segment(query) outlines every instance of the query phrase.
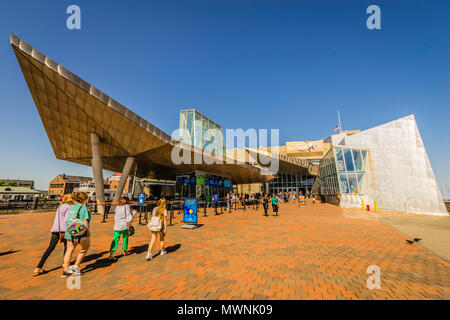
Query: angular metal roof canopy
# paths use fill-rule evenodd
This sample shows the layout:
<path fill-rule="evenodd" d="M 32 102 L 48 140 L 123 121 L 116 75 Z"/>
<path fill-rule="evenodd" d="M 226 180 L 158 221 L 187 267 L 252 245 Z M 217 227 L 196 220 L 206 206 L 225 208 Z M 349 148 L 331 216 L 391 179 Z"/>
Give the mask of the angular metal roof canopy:
<path fill-rule="evenodd" d="M 263 163 L 270 163 L 270 161 L 278 161 L 279 167 L 279 171 L 285 173 L 292 173 L 304 175 L 310 175 L 317 176 L 319 172 L 319 166 L 317 163 L 313 163 L 307 160 L 289 156 L 277 153 L 268 152 L 260 150 L 248 148 L 245 148 L 253 158 L 258 160 L 258 163 L 262 166 L 268 166 L 263 164 L 259 160 L 264 159 Z"/>
<path fill-rule="evenodd" d="M 231 178 L 234 183 L 244 183 L 267 182 L 275 177 L 261 174 L 260 170 L 249 165 L 229 163 L 223 158 L 223 164 L 187 164 L 175 165 L 171 159 L 172 149 L 180 142 L 172 140 L 170 136 L 63 67 L 11 33 L 11 44 L 17 58 L 57 159 L 91 166 L 92 153 L 90 133 L 95 133 L 101 138 L 102 164 L 103 168 L 115 172 L 121 172 L 127 157 L 134 157 L 137 164 L 137 176 L 145 178 L 174 179 L 176 174 L 199 170 Z M 195 154 L 202 153 L 201 149 L 185 145 L 193 160 Z"/>

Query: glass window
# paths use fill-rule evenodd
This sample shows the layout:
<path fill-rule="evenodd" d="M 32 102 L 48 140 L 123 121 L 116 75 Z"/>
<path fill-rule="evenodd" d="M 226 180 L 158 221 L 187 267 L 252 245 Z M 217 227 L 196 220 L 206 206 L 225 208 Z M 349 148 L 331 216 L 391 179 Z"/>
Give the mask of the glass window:
<path fill-rule="evenodd" d="M 346 171 L 354 171 L 354 167 L 353 160 L 352 156 L 351 149 L 344 149 L 344 156 L 346 167 Z"/>
<path fill-rule="evenodd" d="M 367 166 L 367 161 L 366 163 L 367 157 L 367 150 L 361 150 L 362 159 L 363 165 L 363 170 L 365 170 Z"/>
<path fill-rule="evenodd" d="M 363 161 L 360 150 L 356 149 L 352 149 L 353 157 L 355 165 L 355 169 L 358 171 L 364 170 L 363 169 Z"/>
<path fill-rule="evenodd" d="M 342 148 L 335 148 L 336 154 L 336 158 L 337 170 L 341 172 L 344 171 L 345 171 L 345 164 L 343 156 Z"/>
<path fill-rule="evenodd" d="M 366 174 L 362 173 L 358 173 L 357 176 L 359 188 L 359 194 L 363 194 L 364 192 L 364 175 Z"/>
<path fill-rule="evenodd" d="M 340 175 L 339 173 L 339 177 L 340 187 L 341 193 L 349 193 L 348 183 L 347 178 L 345 173 L 341 173 Z"/>
<path fill-rule="evenodd" d="M 357 194 L 359 193 L 357 180 L 356 175 L 356 173 L 348 173 L 348 179 L 349 193 L 353 194 Z"/>

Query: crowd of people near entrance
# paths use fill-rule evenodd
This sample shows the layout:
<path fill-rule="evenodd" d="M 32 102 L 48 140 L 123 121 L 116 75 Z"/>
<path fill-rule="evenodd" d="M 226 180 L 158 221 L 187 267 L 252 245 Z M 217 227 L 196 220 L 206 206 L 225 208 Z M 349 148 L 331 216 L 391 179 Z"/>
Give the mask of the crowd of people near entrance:
<path fill-rule="evenodd" d="M 88 194 L 84 192 L 78 192 L 66 195 L 56 212 L 53 225 L 51 229 L 51 236 L 49 245 L 34 271 L 35 276 L 45 273 L 42 267 L 59 242 L 64 245 L 64 253 L 62 261 L 63 268 L 62 277 L 74 275 L 80 275 L 80 266 L 90 247 L 92 233 L 90 229 L 90 223 L 93 216 L 87 206 L 89 198 Z M 122 238 L 122 248 L 124 256 L 129 255 L 128 244 L 129 237 L 134 234 L 133 222 L 137 212 L 131 209 L 128 197 L 122 197 L 115 209 L 113 233 L 113 238 L 109 248 L 110 253 L 108 259 L 113 260 L 114 254 L 117 249 L 120 238 Z M 160 255 L 166 254 L 164 243 L 167 230 L 166 216 L 167 218 L 166 201 L 164 198 L 160 198 L 152 213 L 151 218 L 147 226 L 150 233 L 150 241 L 147 252 L 146 261 L 152 260 L 152 250 L 157 237 L 159 237 L 160 243 Z M 80 250 L 72 267 L 69 268 L 75 248 L 80 246 Z"/>
<path fill-rule="evenodd" d="M 312 199 L 314 204 L 316 201 L 316 195 L 309 191 L 305 197 L 300 192 L 290 191 L 292 192 L 266 193 L 250 193 L 252 194 L 244 193 L 234 193 L 230 192 L 226 194 L 227 208 L 234 205 L 236 209 L 245 209 L 248 204 L 258 203 L 262 203 L 264 210 L 265 214 L 263 215 L 268 216 L 269 207 L 272 207 L 273 215 L 278 217 L 279 207 L 279 203 L 287 203 L 290 201 L 294 201 L 298 200 L 299 204 L 303 199 Z"/>
<path fill-rule="evenodd" d="M 49 244 L 34 272 L 35 276 L 45 273 L 43 266 L 50 255 L 59 243 L 64 244 L 64 250 L 62 262 L 63 268 L 62 277 L 66 277 L 80 272 L 80 266 L 90 247 L 91 237 L 90 223 L 93 216 L 87 206 L 89 199 L 88 193 L 83 192 L 77 192 L 65 196 L 55 215 Z M 269 209 L 271 206 L 273 216 L 279 216 L 280 203 L 304 199 L 305 197 L 294 192 L 266 193 L 236 193 L 228 192 L 226 196 L 227 207 L 234 205 L 236 209 L 245 209 L 247 204 L 262 203 L 264 210 L 264 216 L 268 216 Z M 128 244 L 129 237 L 134 234 L 133 222 L 137 212 L 131 209 L 128 197 L 122 197 L 115 209 L 113 233 L 113 238 L 109 248 L 109 255 L 108 259 L 113 260 L 120 240 L 122 237 L 122 248 L 124 257 L 129 255 Z M 167 230 L 167 224 L 166 220 L 167 214 L 165 198 L 160 198 L 152 212 L 151 218 L 147 225 L 150 232 L 150 241 L 147 252 L 146 261 L 152 260 L 152 250 L 157 238 L 160 240 L 160 255 L 166 255 L 164 243 Z M 69 268 L 75 248 L 81 246 L 73 267 Z M 316 195 L 310 192 L 306 198 L 312 198 L 314 204 Z"/>

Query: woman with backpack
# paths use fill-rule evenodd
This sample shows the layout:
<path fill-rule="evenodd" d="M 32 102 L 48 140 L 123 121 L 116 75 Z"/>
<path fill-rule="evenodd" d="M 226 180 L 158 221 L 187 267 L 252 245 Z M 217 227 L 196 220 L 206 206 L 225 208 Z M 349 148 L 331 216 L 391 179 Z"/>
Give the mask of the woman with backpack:
<path fill-rule="evenodd" d="M 65 240 L 64 235 L 66 228 L 66 217 L 68 212 L 70 208 L 74 203 L 73 196 L 70 194 L 66 194 L 62 202 L 62 205 L 58 207 L 51 230 L 51 237 L 49 245 L 42 257 L 38 265 L 34 271 L 34 275 L 39 275 L 44 273 L 43 269 L 42 269 L 46 261 L 49 256 L 54 250 L 58 243 L 64 243 L 64 249 L 63 258 L 66 252 L 67 246 L 66 238 Z"/>
<path fill-rule="evenodd" d="M 152 259 L 152 249 L 154 244 L 156 240 L 157 235 L 159 234 L 160 244 L 161 252 L 160 250 L 160 255 L 164 255 L 167 253 L 164 249 L 164 241 L 166 233 L 166 225 L 167 227 L 166 219 L 167 213 L 166 206 L 166 202 L 165 198 L 161 198 L 158 202 L 157 207 L 153 208 L 152 217 L 148 225 L 148 227 L 151 232 L 151 240 L 149 245 L 147 254 L 146 259 L 148 261 Z"/>
<path fill-rule="evenodd" d="M 63 271 L 62 277 L 66 277 L 72 274 L 68 270 L 71 259 L 75 248 L 80 244 L 81 249 L 77 257 L 74 267 L 75 270 L 79 271 L 79 266 L 90 248 L 90 239 L 91 235 L 89 225 L 90 227 L 91 214 L 86 205 L 89 199 L 88 193 L 83 192 L 76 192 L 73 196 L 75 203 L 70 209 L 67 215 L 65 238 L 67 241 L 68 247 L 64 258 Z"/>
<path fill-rule="evenodd" d="M 124 255 L 128 255 L 128 241 L 129 233 L 132 227 L 131 223 L 133 222 L 134 216 L 131 210 L 129 203 L 129 198 L 125 197 L 122 197 L 118 205 L 115 209 L 114 222 L 114 237 L 111 243 L 110 250 L 110 254 L 109 259 L 113 259 L 113 255 L 116 250 L 121 236 L 122 236 L 123 240 L 122 248 Z"/>

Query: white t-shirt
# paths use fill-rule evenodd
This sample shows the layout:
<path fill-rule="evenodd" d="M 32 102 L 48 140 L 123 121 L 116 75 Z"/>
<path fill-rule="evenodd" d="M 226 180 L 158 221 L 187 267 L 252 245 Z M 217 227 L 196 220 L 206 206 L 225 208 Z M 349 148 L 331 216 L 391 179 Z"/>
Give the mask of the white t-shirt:
<path fill-rule="evenodd" d="M 156 214 L 158 207 L 155 207 L 153 210 L 152 215 L 153 217 L 157 215 Z M 167 216 L 167 210 L 164 211 L 164 216 Z"/>

